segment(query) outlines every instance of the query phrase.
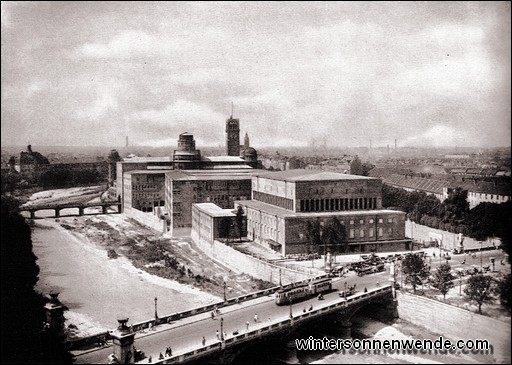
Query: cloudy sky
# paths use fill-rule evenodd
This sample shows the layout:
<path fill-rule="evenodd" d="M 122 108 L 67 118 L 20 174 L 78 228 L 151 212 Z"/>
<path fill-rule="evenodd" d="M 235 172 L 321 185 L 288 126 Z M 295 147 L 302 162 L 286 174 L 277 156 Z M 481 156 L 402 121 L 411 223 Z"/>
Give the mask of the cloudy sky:
<path fill-rule="evenodd" d="M 398 140 L 398 146 L 510 146 L 511 118 L 511 2 L 340 2 L 263 3 L 235 2 L 1 2 L 1 145 L 68 145 L 123 146 L 127 135 L 135 145 L 175 146 L 179 134 L 186 131 L 194 134 L 198 147 L 225 144 L 225 121 L 234 102 L 234 117 L 241 119 L 241 140 L 247 131 L 254 147 L 275 146 L 305 146 L 317 141 L 333 146 L 383 146 Z"/>

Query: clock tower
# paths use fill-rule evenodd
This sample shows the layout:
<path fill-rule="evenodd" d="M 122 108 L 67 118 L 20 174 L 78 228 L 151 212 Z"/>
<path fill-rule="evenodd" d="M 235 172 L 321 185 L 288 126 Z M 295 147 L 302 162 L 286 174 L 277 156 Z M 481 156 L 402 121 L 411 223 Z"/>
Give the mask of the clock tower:
<path fill-rule="evenodd" d="M 226 140 L 227 156 L 240 156 L 240 136 L 239 119 L 234 119 L 232 115 L 226 121 Z"/>

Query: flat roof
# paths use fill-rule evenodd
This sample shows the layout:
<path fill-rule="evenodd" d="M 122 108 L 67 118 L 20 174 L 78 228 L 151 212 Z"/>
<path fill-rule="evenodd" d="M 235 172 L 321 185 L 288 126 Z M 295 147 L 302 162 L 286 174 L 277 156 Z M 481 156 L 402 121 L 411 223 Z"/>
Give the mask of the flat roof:
<path fill-rule="evenodd" d="M 394 210 L 385 209 L 375 210 L 362 210 L 342 211 L 320 212 L 295 212 L 263 202 L 255 200 L 243 200 L 235 202 L 251 208 L 255 209 L 284 218 L 331 217 L 331 216 L 342 217 L 346 217 L 355 215 L 362 216 L 373 216 L 381 214 L 405 214 L 405 212 Z"/>
<path fill-rule="evenodd" d="M 168 169 L 162 169 L 158 170 L 153 169 L 149 170 L 133 170 L 126 172 L 124 172 L 124 175 L 141 174 L 164 174 L 168 172 L 170 170 Z"/>
<path fill-rule="evenodd" d="M 296 169 L 292 170 L 289 170 L 273 172 L 266 171 L 255 176 L 259 176 L 258 177 L 276 180 L 291 181 L 324 181 L 347 180 L 381 180 L 379 179 L 373 178 L 357 175 L 352 175 L 333 172 L 327 171 L 311 170 L 301 169 Z"/>
<path fill-rule="evenodd" d="M 237 215 L 233 212 L 233 209 L 224 209 L 220 207 L 213 203 L 198 203 L 192 205 L 196 207 L 200 210 L 214 217 L 233 217 Z"/>
<path fill-rule="evenodd" d="M 166 156 L 162 157 L 136 157 L 126 158 L 118 162 L 125 163 L 136 163 L 155 162 L 173 162 L 173 161 L 172 157 Z"/>
<path fill-rule="evenodd" d="M 245 160 L 241 157 L 237 156 L 204 156 L 203 155 L 202 160 L 206 161 L 215 162 L 244 162 L 245 164 Z"/>

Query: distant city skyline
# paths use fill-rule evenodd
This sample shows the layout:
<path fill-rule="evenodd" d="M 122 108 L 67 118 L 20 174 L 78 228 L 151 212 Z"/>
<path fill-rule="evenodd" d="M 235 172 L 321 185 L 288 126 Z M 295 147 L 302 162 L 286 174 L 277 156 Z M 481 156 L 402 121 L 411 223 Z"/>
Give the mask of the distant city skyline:
<path fill-rule="evenodd" d="M 240 140 L 247 132 L 253 147 L 267 148 L 319 146 L 326 145 L 330 148 L 375 147 L 397 147 L 510 147 L 511 123 L 511 13 L 510 2 L 305 2 L 299 3 L 196 2 L 1 2 L 1 116 L 1 145 L 67 146 L 124 146 L 128 135 L 130 144 L 155 147 L 176 146 L 179 133 L 193 133 L 198 148 L 225 145 L 225 120 L 230 117 L 233 102 L 234 117 L 240 119 Z"/>

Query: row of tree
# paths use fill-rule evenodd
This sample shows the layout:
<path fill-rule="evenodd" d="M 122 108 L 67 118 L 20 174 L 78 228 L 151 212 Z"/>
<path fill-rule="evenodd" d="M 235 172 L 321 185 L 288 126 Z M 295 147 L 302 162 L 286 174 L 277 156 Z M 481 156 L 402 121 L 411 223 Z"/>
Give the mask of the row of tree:
<path fill-rule="evenodd" d="M 466 236 L 472 237 L 478 240 L 484 240 L 490 237 L 498 237 L 502 238 L 510 237 L 512 222 L 509 212 L 512 207 L 511 201 L 500 204 L 485 202 L 470 210 L 467 198 L 467 191 L 457 187 L 450 193 L 447 199 L 442 202 L 434 196 L 421 192 L 410 192 L 384 184 L 382 191 L 382 202 L 384 207 L 394 207 L 406 212 L 409 219 L 417 223 L 455 233 L 461 233 Z"/>
<path fill-rule="evenodd" d="M 454 281 L 456 278 L 452 273 L 451 266 L 447 263 L 441 264 L 431 276 L 430 268 L 422 257 L 416 254 L 412 254 L 406 256 L 402 262 L 402 272 L 405 276 L 406 283 L 410 283 L 415 293 L 418 286 L 428 282 L 442 294 L 444 298 L 450 289 L 454 287 Z M 488 275 L 479 274 L 469 276 L 464 292 L 469 299 L 477 303 L 479 313 L 482 314 L 481 310 L 482 304 L 494 302 L 496 294 L 500 298 L 500 302 L 510 313 L 511 307 L 511 275 L 507 274 L 502 280 L 497 280 Z"/>
<path fill-rule="evenodd" d="M 2 363 L 34 364 L 39 363 L 72 363 L 72 356 L 64 345 L 62 337 L 49 335 L 44 329 L 43 323 L 47 320 L 44 306 L 47 301 L 45 297 L 35 291 L 34 286 L 38 280 L 39 268 L 32 250 L 31 229 L 19 213 L 19 204 L 14 198 L 2 195 L 1 200 L 1 291 L 2 295 L 1 316 L 2 348 L 1 353 Z"/>

